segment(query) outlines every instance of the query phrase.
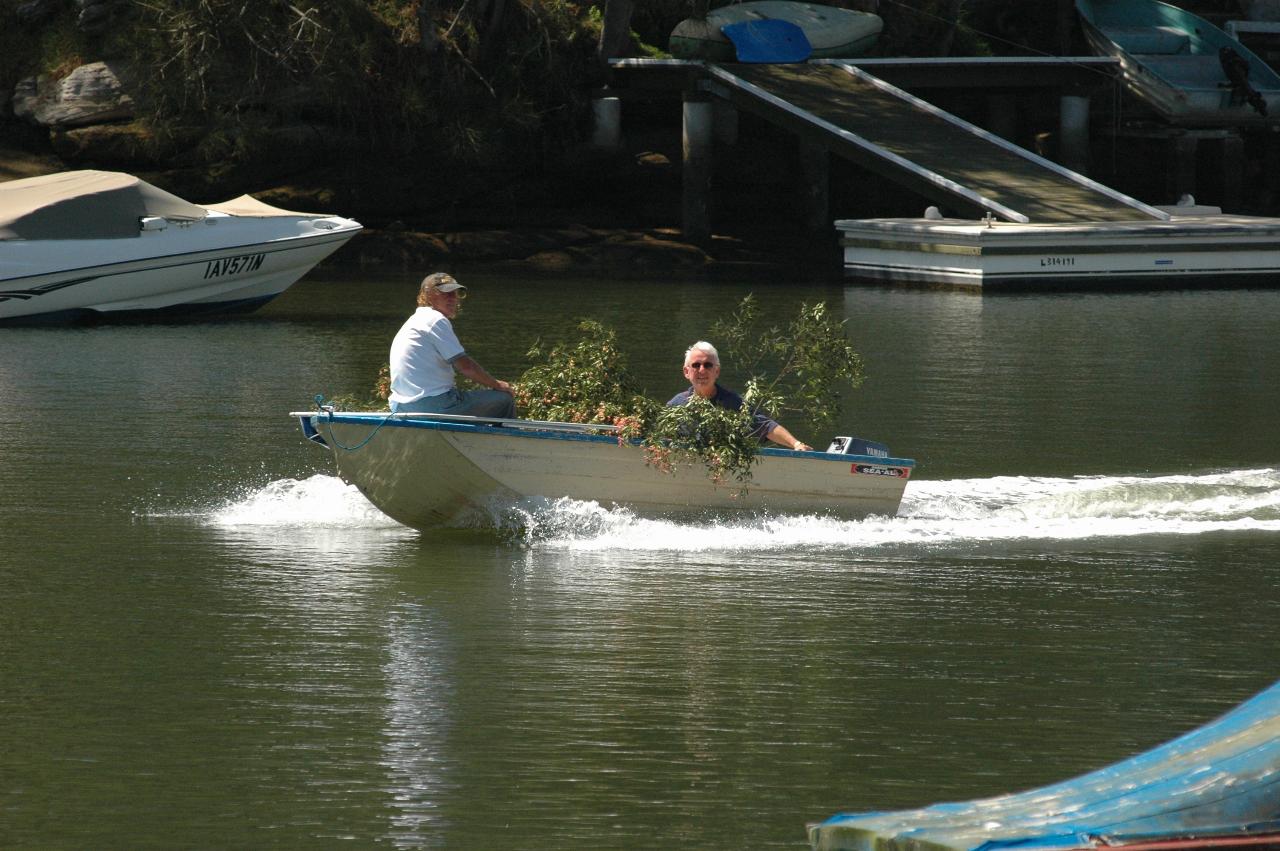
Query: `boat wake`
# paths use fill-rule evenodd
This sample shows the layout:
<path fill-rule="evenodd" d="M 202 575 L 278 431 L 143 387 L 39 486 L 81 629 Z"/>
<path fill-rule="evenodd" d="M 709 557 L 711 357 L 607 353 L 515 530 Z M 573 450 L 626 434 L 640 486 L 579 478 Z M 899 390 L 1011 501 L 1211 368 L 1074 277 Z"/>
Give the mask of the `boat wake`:
<path fill-rule="evenodd" d="M 900 545 L 943 546 L 987 541 L 1054 540 L 1200 534 L 1229 531 L 1280 531 L 1280 467 L 1195 475 L 1079 477 L 1075 478 L 1011 477 L 911 482 L 897 517 L 873 517 L 855 522 L 816 516 L 751 515 L 711 519 L 695 516 L 671 520 L 643 519 L 627 509 L 567 499 L 531 500 L 491 508 L 488 516 L 475 518 L 475 524 L 495 528 L 504 539 L 527 546 L 603 550 L 752 550 L 799 547 L 876 547 Z M 279 480 L 211 512 L 206 519 L 219 526 L 401 527 L 368 504 L 356 489 L 331 476 L 316 475 L 304 480 Z"/>
<path fill-rule="evenodd" d="M 274 481 L 261 488 L 248 491 L 200 514 L 201 518 L 215 526 L 233 528 L 266 527 L 383 528 L 404 528 L 371 505 L 358 490 L 334 476 L 317 474 L 302 480 L 286 479 Z"/>

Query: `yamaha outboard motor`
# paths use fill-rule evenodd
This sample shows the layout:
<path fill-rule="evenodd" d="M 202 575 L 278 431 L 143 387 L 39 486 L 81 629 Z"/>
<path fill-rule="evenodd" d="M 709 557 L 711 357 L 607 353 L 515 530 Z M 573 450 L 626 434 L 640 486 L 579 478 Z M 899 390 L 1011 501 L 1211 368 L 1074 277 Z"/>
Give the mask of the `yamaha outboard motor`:
<path fill-rule="evenodd" d="M 871 456 L 881 458 L 890 458 L 889 448 L 884 444 L 848 436 L 838 436 L 833 438 L 827 450 L 828 453 Z"/>

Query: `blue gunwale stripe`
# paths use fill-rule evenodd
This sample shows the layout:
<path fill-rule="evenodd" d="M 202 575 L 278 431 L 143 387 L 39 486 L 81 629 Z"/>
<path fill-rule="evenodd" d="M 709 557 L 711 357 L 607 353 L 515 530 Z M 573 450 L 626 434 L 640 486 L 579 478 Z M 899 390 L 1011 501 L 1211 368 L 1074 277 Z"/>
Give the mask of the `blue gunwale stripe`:
<path fill-rule="evenodd" d="M 567 431 L 543 430 L 528 428 L 417 419 L 401 419 L 387 413 L 333 413 L 317 412 L 310 415 L 320 421 L 375 426 L 381 423 L 383 428 L 411 428 L 432 430 L 477 433 L 523 438 L 617 444 L 616 436 Z M 800 456 L 816 460 L 848 463 L 855 462 L 877 466 L 914 468 L 916 462 L 912 459 L 892 457 L 888 458 L 867 455 L 839 454 L 816 451 L 801 452 L 763 447 L 757 451 L 762 455 L 789 457 Z"/>

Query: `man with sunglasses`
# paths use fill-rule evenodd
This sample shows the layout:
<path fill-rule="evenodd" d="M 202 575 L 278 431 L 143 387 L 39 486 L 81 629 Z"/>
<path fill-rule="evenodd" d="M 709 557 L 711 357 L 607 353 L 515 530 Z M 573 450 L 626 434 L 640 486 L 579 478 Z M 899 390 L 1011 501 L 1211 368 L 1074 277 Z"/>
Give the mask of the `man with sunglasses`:
<path fill-rule="evenodd" d="M 686 351 L 683 371 L 686 378 L 691 384 L 690 388 L 675 396 L 667 403 L 668 407 L 681 406 L 687 403 L 695 393 L 720 407 L 731 410 L 741 410 L 744 404 L 742 398 L 738 394 L 719 385 L 720 364 L 717 349 L 706 341 L 697 341 Z M 753 412 L 755 424 L 752 435 L 758 438 L 766 438 L 772 442 L 797 451 L 811 451 L 812 447 L 797 439 L 784 427 L 761 413 Z"/>
<path fill-rule="evenodd" d="M 417 299 L 418 307 L 396 334 L 390 349 L 390 408 L 396 413 L 439 413 L 501 418 L 515 418 L 515 405 L 511 387 L 507 382 L 496 379 L 466 353 L 453 331 L 451 321 L 458 313 L 460 300 L 466 297 L 466 288 L 447 273 L 433 273 L 422 280 Z M 455 387 L 454 370 L 488 389 L 460 391 Z"/>

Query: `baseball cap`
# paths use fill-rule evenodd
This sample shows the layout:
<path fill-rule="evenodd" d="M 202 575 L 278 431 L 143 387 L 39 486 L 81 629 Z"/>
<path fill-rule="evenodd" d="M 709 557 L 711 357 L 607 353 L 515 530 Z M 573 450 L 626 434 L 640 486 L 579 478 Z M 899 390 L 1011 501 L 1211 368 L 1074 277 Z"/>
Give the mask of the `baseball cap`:
<path fill-rule="evenodd" d="M 425 292 L 430 291 L 435 291 L 445 293 L 461 290 L 465 291 L 466 287 L 457 282 L 453 276 L 446 273 L 433 273 L 424 278 L 421 285 L 421 289 Z"/>

